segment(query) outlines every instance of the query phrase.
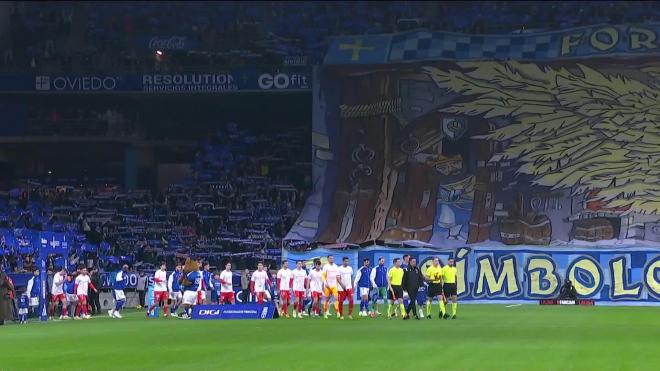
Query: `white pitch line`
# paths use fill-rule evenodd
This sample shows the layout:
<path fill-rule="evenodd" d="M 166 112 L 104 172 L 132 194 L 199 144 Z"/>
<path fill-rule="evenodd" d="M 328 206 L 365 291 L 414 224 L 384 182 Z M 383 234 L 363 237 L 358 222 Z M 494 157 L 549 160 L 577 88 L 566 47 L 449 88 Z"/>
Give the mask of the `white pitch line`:
<path fill-rule="evenodd" d="M 505 306 L 508 308 L 520 306 L 523 304 L 511 304 L 513 305 L 509 305 Z"/>

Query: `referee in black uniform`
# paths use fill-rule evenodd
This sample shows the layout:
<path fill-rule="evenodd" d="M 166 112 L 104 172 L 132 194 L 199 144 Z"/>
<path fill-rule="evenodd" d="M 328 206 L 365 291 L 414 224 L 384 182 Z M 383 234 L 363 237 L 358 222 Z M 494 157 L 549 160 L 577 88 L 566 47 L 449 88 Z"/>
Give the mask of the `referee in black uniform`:
<path fill-rule="evenodd" d="M 417 316 L 416 304 L 416 300 L 419 289 L 424 283 L 424 278 L 419 268 L 416 264 L 416 259 L 411 257 L 409 261 L 409 266 L 404 272 L 402 287 L 403 286 L 404 290 L 408 292 L 409 303 L 405 315 L 403 319 L 406 320 L 410 318 L 409 315 L 411 311 L 417 320 L 421 319 Z"/>

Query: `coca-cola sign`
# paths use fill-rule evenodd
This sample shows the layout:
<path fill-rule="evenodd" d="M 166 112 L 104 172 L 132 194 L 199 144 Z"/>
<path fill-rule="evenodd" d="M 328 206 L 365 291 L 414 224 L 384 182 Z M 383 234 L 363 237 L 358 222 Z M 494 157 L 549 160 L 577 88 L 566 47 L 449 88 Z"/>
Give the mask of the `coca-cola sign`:
<path fill-rule="evenodd" d="M 190 48 L 190 41 L 184 36 L 173 36 L 171 37 L 151 37 L 148 42 L 148 48 L 156 50 L 182 50 Z"/>

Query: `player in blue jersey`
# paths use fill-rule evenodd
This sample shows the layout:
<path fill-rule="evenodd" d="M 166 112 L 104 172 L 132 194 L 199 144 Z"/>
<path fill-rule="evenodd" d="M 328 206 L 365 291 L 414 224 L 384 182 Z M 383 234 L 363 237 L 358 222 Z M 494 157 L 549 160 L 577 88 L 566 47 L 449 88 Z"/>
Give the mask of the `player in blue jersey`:
<path fill-rule="evenodd" d="M 174 272 L 169 276 L 168 281 L 168 288 L 170 301 L 171 311 L 173 318 L 178 316 L 177 312 L 178 308 L 182 301 L 182 292 L 180 282 L 182 275 L 182 265 L 177 265 Z"/>
<path fill-rule="evenodd" d="M 128 265 L 123 265 L 121 270 L 117 273 L 115 277 L 115 281 L 113 285 L 113 297 L 115 301 L 115 308 L 108 311 L 108 315 L 113 318 L 121 319 L 122 317 L 120 313 L 126 301 L 126 297 L 124 291 L 128 283 Z"/>
<path fill-rule="evenodd" d="M 364 317 L 369 316 L 369 294 L 372 288 L 377 286 L 376 285 L 372 278 L 372 273 L 373 269 L 370 265 L 370 260 L 366 257 L 363 261 L 363 265 L 357 272 L 355 278 L 355 282 L 354 286 L 358 288 L 359 295 L 361 300 L 360 303 L 360 307 L 359 316 Z"/>
<path fill-rule="evenodd" d="M 184 292 L 183 295 L 183 300 L 184 312 L 181 318 L 185 319 L 189 319 L 192 315 L 192 307 L 197 304 L 198 297 L 198 293 L 202 284 L 202 271 L 192 271 L 186 275 L 187 281 L 183 287 Z"/>
<path fill-rule="evenodd" d="M 373 309 L 377 315 L 381 314 L 378 308 L 378 301 L 379 299 L 383 300 L 383 303 L 387 302 L 387 313 L 390 313 L 391 301 L 388 301 L 388 288 L 387 279 L 388 269 L 385 265 L 385 257 L 379 257 L 377 266 L 371 272 L 372 276 L 371 280 L 375 283 L 376 287 L 375 289 L 377 293 L 372 301 Z"/>
<path fill-rule="evenodd" d="M 202 274 L 202 278 L 203 282 L 202 284 L 201 299 L 199 304 L 211 304 L 211 292 L 216 289 L 213 283 L 213 275 L 210 270 L 210 265 L 208 262 L 204 262 L 203 267 Z"/>

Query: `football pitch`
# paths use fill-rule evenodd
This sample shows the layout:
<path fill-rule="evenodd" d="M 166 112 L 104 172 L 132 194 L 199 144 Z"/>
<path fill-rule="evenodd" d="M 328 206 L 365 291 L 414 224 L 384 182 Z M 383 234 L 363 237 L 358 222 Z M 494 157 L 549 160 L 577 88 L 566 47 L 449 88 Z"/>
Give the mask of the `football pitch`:
<path fill-rule="evenodd" d="M 167 369 L 190 370 L 429 370 L 660 370 L 660 307 L 609 307 L 469 305 L 459 305 L 458 318 L 454 320 L 439 320 L 434 306 L 434 319 L 415 320 L 358 318 L 351 320 L 325 319 L 223 320 L 194 321 L 170 318 L 145 320 L 144 312 L 126 311 L 122 320 L 101 316 L 85 321 L 61 321 L 0 326 L 0 370 L 66 369 L 107 370 L 144 370 Z"/>

